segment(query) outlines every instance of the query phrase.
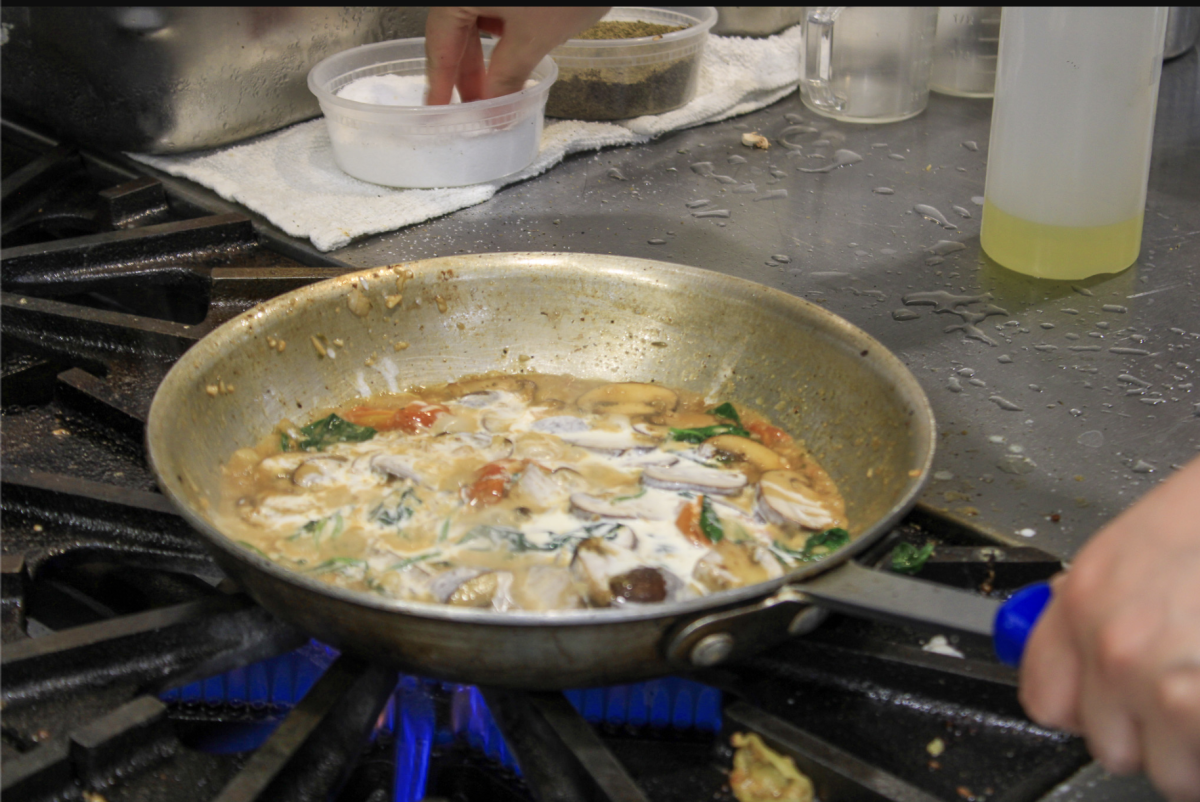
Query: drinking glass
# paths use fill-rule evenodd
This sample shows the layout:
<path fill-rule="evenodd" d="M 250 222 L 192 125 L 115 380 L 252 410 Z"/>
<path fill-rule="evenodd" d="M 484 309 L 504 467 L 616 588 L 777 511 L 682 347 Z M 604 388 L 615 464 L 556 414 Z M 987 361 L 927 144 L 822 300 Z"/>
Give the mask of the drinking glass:
<path fill-rule="evenodd" d="M 804 45 L 801 55 L 801 97 L 806 107 L 819 114 L 847 122 L 884 123 L 908 119 L 920 113 L 927 105 L 938 7 L 809 7 L 803 21 Z"/>

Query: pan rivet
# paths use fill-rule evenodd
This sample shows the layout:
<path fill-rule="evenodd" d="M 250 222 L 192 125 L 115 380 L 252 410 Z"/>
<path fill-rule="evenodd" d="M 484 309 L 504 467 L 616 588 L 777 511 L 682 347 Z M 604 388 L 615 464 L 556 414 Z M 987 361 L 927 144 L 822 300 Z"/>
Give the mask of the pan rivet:
<path fill-rule="evenodd" d="M 798 636 L 807 634 L 815 629 L 824 621 L 828 613 L 826 609 L 814 606 L 810 606 L 795 615 L 788 627 L 788 634 L 792 636 Z"/>
<path fill-rule="evenodd" d="M 725 660 L 733 650 L 734 638 L 726 633 L 716 633 L 704 637 L 691 649 L 690 658 L 692 664 L 699 667 L 707 667 L 715 665 Z"/>

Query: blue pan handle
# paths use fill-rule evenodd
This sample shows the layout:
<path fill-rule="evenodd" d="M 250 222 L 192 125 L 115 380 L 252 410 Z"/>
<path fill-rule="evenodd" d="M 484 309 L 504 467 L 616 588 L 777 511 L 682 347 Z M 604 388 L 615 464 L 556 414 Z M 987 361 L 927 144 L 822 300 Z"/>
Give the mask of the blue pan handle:
<path fill-rule="evenodd" d="M 1019 665 L 1028 638 L 1051 597 L 1051 588 L 1048 582 L 1039 582 L 1019 590 L 1000 606 L 995 618 L 993 628 L 994 647 L 998 658 L 1005 664 L 1015 667 Z"/>

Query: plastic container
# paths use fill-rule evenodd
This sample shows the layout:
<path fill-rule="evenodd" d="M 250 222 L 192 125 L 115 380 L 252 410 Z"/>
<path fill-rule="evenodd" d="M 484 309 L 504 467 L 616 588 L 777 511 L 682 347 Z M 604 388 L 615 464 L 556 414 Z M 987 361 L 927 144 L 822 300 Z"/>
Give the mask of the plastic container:
<path fill-rule="evenodd" d="M 1135 262 L 1140 249 L 1167 13 L 1166 7 L 1004 7 L 980 234 L 983 251 L 1006 268 L 1039 278 L 1074 280 L 1123 270 Z"/>
<path fill-rule="evenodd" d="M 930 87 L 932 91 L 950 95 L 977 98 L 993 97 L 994 92 L 1001 14 L 1001 7 L 939 7 Z"/>
<path fill-rule="evenodd" d="M 546 112 L 547 116 L 586 120 L 614 120 L 666 112 L 684 105 L 694 97 L 698 81 L 701 58 L 709 30 L 717 22 L 718 14 L 715 7 L 613 7 L 601 21 L 639 21 L 673 26 L 688 25 L 686 29 L 661 35 L 627 39 L 595 40 L 572 39 L 550 52 L 560 71 L 559 80 L 551 90 Z"/>
<path fill-rule="evenodd" d="M 365 103 L 337 97 L 338 90 L 355 80 L 378 75 L 425 76 L 424 38 L 411 38 L 356 47 L 322 60 L 308 73 L 308 86 L 320 103 L 329 130 L 335 162 L 346 173 L 361 180 L 393 187 L 420 188 L 463 186 L 497 179 L 523 170 L 536 158 L 541 138 L 546 98 L 559 72 L 550 57 L 541 59 L 530 79 L 537 82 L 516 93 L 497 98 L 445 106 L 399 106 Z M 488 60 L 496 42 L 482 40 L 484 59 Z"/>

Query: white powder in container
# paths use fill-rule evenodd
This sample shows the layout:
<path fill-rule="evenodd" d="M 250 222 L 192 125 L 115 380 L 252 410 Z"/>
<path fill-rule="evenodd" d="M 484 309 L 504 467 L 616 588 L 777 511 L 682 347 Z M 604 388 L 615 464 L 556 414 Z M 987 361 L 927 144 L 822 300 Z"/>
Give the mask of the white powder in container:
<path fill-rule="evenodd" d="M 353 126 L 330 125 L 336 163 L 347 173 L 368 182 L 398 187 L 426 188 L 468 185 L 514 173 L 526 167 L 536 155 L 544 117 L 539 109 L 531 108 L 527 113 L 494 128 L 431 134 L 399 133 L 388 125 L 389 112 L 381 112 L 377 123 L 361 120 Z M 427 83 L 423 75 L 387 75 L 366 76 L 349 83 L 336 92 L 339 98 L 381 106 L 424 106 Z M 455 90 L 450 105 L 465 111 Z M 535 86 L 536 81 L 528 80 L 525 87 Z"/>

